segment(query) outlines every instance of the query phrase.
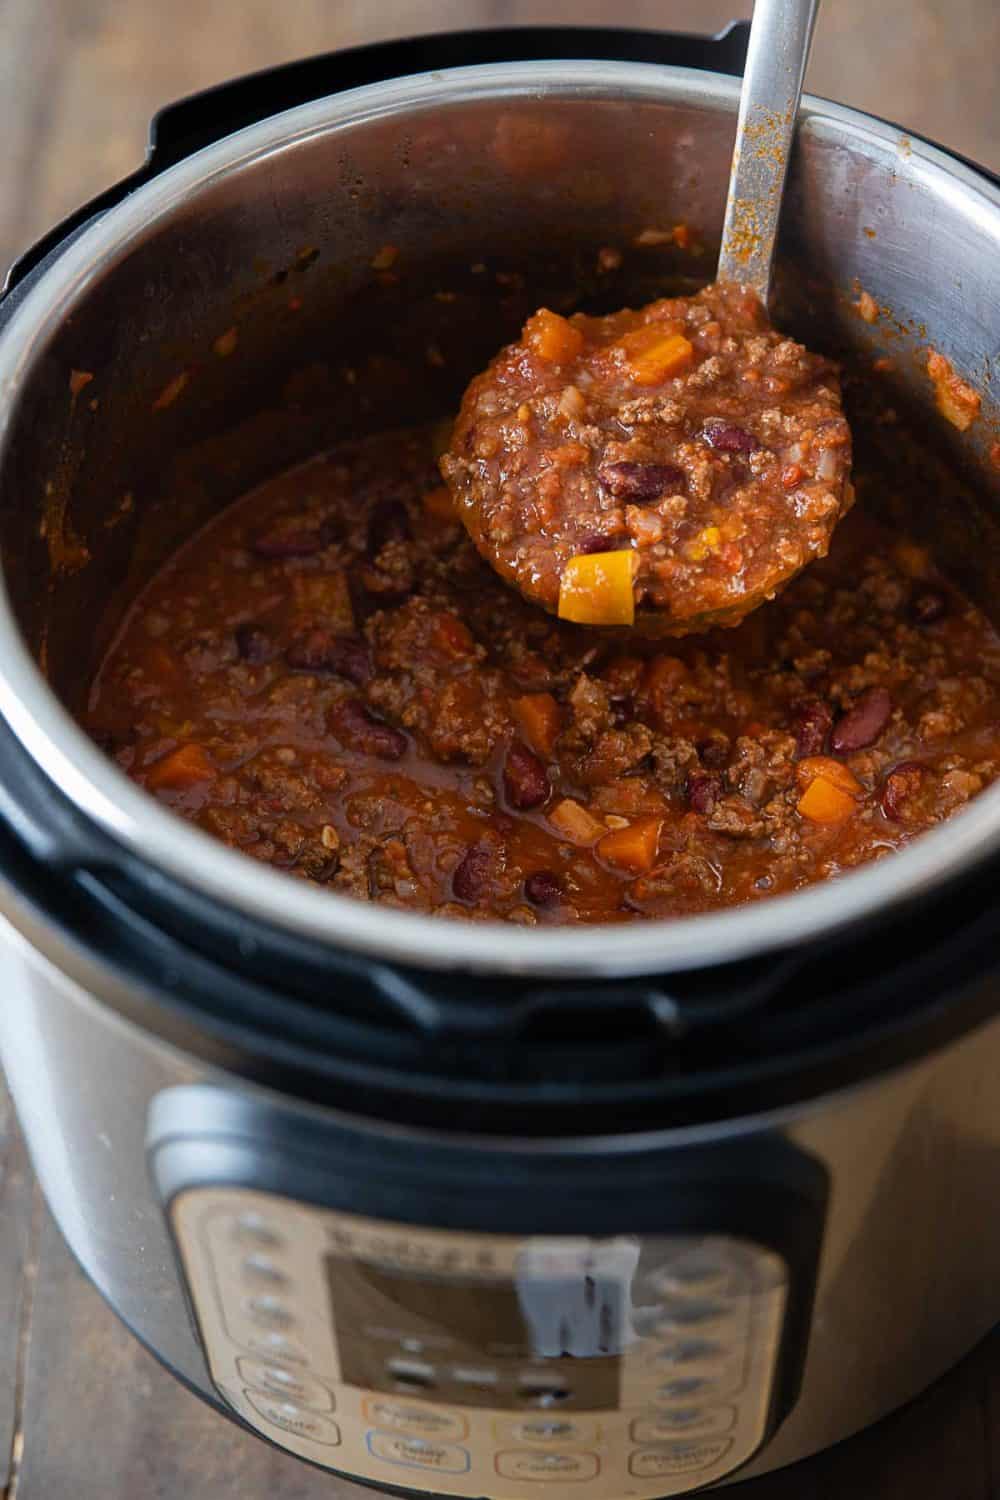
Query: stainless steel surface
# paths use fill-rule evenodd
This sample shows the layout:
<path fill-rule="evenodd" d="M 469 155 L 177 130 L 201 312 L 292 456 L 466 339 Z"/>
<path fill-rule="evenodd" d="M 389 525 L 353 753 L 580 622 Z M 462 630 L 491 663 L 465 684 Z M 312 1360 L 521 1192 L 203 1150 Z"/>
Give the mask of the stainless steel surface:
<path fill-rule="evenodd" d="M 995 1271 L 1000 1259 L 1000 1217 L 985 1212 L 1000 1169 L 1000 1120 L 995 1101 L 1000 1055 L 1000 1022 L 995 1021 L 917 1066 L 896 1072 L 871 1085 L 781 1115 L 661 1135 L 663 1148 L 744 1137 L 781 1137 L 821 1158 L 831 1174 L 832 1191 L 802 1390 L 793 1412 L 744 1474 L 762 1474 L 833 1443 L 912 1397 L 981 1338 L 1000 1314 Z M 95 963 L 83 967 L 57 936 L 34 928 L 5 886 L 0 888 L 6 985 L 0 1016 L 0 1052 L 43 1188 L 59 1224 L 84 1269 L 135 1332 L 195 1388 L 210 1397 L 213 1386 L 186 1307 L 163 1216 L 147 1168 L 145 1137 L 150 1106 L 162 1089 L 207 1081 L 273 1105 L 276 1100 L 248 1082 L 202 1067 L 116 1018 L 101 1002 L 112 981 Z M 287 1105 L 303 1122 L 337 1115 Z M 488 1169 L 491 1143 L 466 1141 Z M 559 1148 L 571 1156 L 583 1143 L 568 1141 Z M 527 1154 L 553 1143 L 520 1143 Z M 608 1149 L 628 1150 L 626 1137 L 608 1144 Z"/>
<path fill-rule="evenodd" d="M 819 0 L 756 0 L 744 74 L 716 279 L 750 286 L 767 307 L 770 297 L 772 268 L 786 176 Z"/>
<path fill-rule="evenodd" d="M 506 1500 L 532 1500 L 542 1482 L 547 1495 L 609 1500 L 626 1493 L 654 1500 L 718 1480 L 745 1462 L 759 1447 L 766 1430 L 787 1295 L 785 1262 L 765 1247 L 727 1236 L 579 1238 L 423 1230 L 312 1207 L 271 1193 L 207 1186 L 181 1192 L 170 1211 L 214 1384 L 226 1400 L 256 1431 L 314 1463 L 374 1482 L 420 1485 L 457 1497 L 501 1490 Z M 613 1358 L 587 1360 L 596 1340 L 587 1335 L 607 1308 Z M 262 1294 L 250 1252 L 260 1246 L 283 1284 Z M 483 1331 L 479 1303 L 507 1304 L 508 1321 Z M 541 1358 L 549 1345 L 563 1349 L 567 1332 L 581 1343 L 570 1359 Z M 572 1305 L 569 1289 L 589 1278 L 594 1307 Z M 538 1355 L 508 1348 L 521 1338 Z"/>
<path fill-rule="evenodd" d="M 434 302 L 434 291 L 484 258 L 542 289 L 605 243 L 629 246 L 642 227 L 685 220 L 717 243 L 738 95 L 732 80 L 662 68 L 597 62 L 483 67 L 392 82 L 302 107 L 211 146 L 135 194 L 84 234 L 30 293 L 0 337 L 1 525 L 7 572 L 0 610 L 0 694 L 8 720 L 30 752 L 77 804 L 142 858 L 244 911 L 353 950 L 431 967 L 564 975 L 620 975 L 736 958 L 807 940 L 943 883 L 1000 843 L 1000 787 L 901 853 L 833 883 L 741 910 L 678 922 L 574 933 L 445 922 L 360 904 L 292 881 L 229 850 L 157 806 L 94 748 L 64 707 L 88 669 L 78 621 L 97 621 L 88 648 L 106 642 L 116 609 L 174 538 L 239 491 L 347 429 L 398 419 L 399 387 L 367 411 L 351 405 L 343 368 L 364 346 L 343 353 L 353 310 L 372 287 L 371 259 L 385 242 L 404 247 L 398 267 L 411 315 L 389 327 L 391 358 L 415 372 L 404 401 L 418 415 L 434 400 L 444 408 L 510 324 L 509 293 L 489 279 L 475 306 Z M 988 608 L 998 598 L 996 472 L 988 462 L 994 352 L 1000 339 L 993 269 L 1000 246 L 1000 195 L 993 185 L 940 152 L 852 111 L 805 99 L 778 256 L 790 327 L 806 327 L 812 344 L 839 337 L 870 353 L 883 353 L 885 328 L 861 323 L 852 309 L 859 284 L 892 313 L 896 364 L 928 426 L 943 426 L 917 352 L 931 342 L 984 391 L 984 416 L 961 441 L 968 457 L 982 460 L 973 546 L 963 556 Z M 443 369 L 425 360 L 429 326 L 441 344 L 463 306 L 468 324 Z M 216 358 L 212 341 L 238 322 L 240 363 Z M 661 263 L 645 259 L 622 289 L 648 287 Z M 289 315 L 289 286 L 307 299 L 308 328 Z M 73 369 L 96 377 L 77 400 L 68 387 Z M 560 162 L 589 165 L 558 191 Z M 191 378 L 170 404 L 159 399 L 182 372 Z M 306 246 L 321 250 L 308 271 L 295 259 Z M 158 506 L 174 523 L 151 536 Z M 35 665 L 44 650 L 54 692 Z M 704 277 L 704 260 L 685 268 Z"/>

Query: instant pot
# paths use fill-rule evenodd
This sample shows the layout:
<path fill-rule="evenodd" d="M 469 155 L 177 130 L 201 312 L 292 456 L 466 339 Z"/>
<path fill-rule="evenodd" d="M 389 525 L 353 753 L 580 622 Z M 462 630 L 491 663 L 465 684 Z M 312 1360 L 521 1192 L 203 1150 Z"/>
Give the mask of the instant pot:
<path fill-rule="evenodd" d="M 0 890 L 5 976 L 0 1012 L 2 1058 L 47 1201 L 83 1268 L 123 1320 L 178 1377 L 225 1415 L 310 1463 L 393 1490 L 463 1496 L 663 1497 L 790 1463 L 870 1423 L 943 1372 L 1000 1318 L 998 915 L 1000 788 L 894 857 L 796 895 L 681 921 L 568 930 L 457 923 L 371 906 L 298 883 L 214 842 L 146 797 L 78 729 L 72 713 L 130 598 L 183 536 L 245 489 L 344 435 L 447 414 L 468 377 L 536 305 L 612 307 L 711 277 L 736 116 L 745 27 L 713 40 L 587 30 L 480 32 L 358 49 L 241 81 L 160 114 L 144 168 L 51 235 L 13 269 L 1 308 Z M 913 410 L 923 437 L 964 479 L 906 519 L 988 608 L 1000 598 L 991 362 L 1000 343 L 1000 192 L 976 169 L 876 118 L 806 98 L 779 248 L 780 321 L 812 343 L 881 370 L 881 413 Z M 983 392 L 983 416 L 962 434 L 936 413 L 925 354 L 932 345 Z M 854 307 L 863 288 L 883 311 L 873 325 Z"/>

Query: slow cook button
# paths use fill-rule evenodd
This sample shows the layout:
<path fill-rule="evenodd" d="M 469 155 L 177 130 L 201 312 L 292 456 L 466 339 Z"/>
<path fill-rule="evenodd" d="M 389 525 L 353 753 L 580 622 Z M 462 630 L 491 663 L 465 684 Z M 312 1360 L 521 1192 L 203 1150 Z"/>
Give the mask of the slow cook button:
<path fill-rule="evenodd" d="M 367 1397 L 363 1403 L 366 1419 L 375 1427 L 418 1437 L 463 1440 L 468 1430 L 464 1417 L 439 1408 L 415 1403 L 395 1401 L 380 1397 Z"/>
<path fill-rule="evenodd" d="M 262 1392 L 246 1390 L 244 1394 L 252 1407 L 265 1421 L 287 1433 L 327 1446 L 338 1446 L 342 1440 L 338 1425 L 328 1418 L 306 1410 L 293 1402 L 270 1396 Z"/>
<path fill-rule="evenodd" d="M 277 1332 L 258 1332 L 249 1331 L 245 1337 L 240 1337 L 238 1341 L 254 1354 L 304 1366 L 309 1364 L 309 1355 L 303 1348 L 285 1335 Z"/>
<path fill-rule="evenodd" d="M 500 1477 L 512 1480 L 535 1482 L 577 1482 L 596 1478 L 601 1467 L 598 1455 L 588 1452 L 560 1452 L 524 1449 L 503 1451 L 495 1454 L 495 1468 Z"/>
<path fill-rule="evenodd" d="M 457 1474 L 468 1472 L 470 1465 L 470 1455 L 464 1448 L 430 1439 L 383 1431 L 369 1431 L 366 1435 L 367 1446 L 372 1456 L 390 1464 L 442 1473 Z"/>
<path fill-rule="evenodd" d="M 248 1385 L 296 1403 L 313 1411 L 322 1412 L 333 1410 L 334 1405 L 333 1396 L 324 1386 L 304 1374 L 258 1358 L 242 1357 L 237 1360 L 237 1367 L 241 1376 Z"/>
<path fill-rule="evenodd" d="M 629 1457 L 629 1471 L 632 1476 L 641 1479 L 668 1478 L 680 1474 L 697 1472 L 716 1465 L 732 1446 L 732 1439 L 720 1438 L 701 1441 L 677 1441 L 656 1447 L 634 1451 Z"/>
<path fill-rule="evenodd" d="M 558 1447 L 595 1443 L 598 1439 L 597 1423 L 572 1417 L 536 1415 L 496 1422 L 497 1439 L 502 1443 L 541 1445 L 548 1447 Z"/>
<path fill-rule="evenodd" d="M 735 1422 L 737 1408 L 730 1406 L 702 1407 L 693 1406 L 684 1406 L 634 1419 L 631 1425 L 630 1432 L 633 1441 L 639 1443 L 653 1443 L 674 1440 L 680 1437 L 702 1437 L 711 1436 L 730 1431 Z"/>

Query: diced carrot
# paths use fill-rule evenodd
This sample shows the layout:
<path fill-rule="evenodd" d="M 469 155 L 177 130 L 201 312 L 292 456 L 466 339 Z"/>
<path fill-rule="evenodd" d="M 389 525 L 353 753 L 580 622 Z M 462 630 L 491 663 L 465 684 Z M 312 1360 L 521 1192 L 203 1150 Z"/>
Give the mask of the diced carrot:
<path fill-rule="evenodd" d="M 679 373 L 693 361 L 694 347 L 688 339 L 678 332 L 669 332 L 661 325 L 651 323 L 626 335 L 617 346 L 621 351 L 629 374 L 636 383 L 642 385 L 657 384 Z"/>
<path fill-rule="evenodd" d="M 558 613 L 560 618 L 582 624 L 601 625 L 633 625 L 635 610 L 632 586 L 637 555 L 630 549 L 614 551 L 577 555 L 568 560 L 561 577 Z"/>
<path fill-rule="evenodd" d="M 456 508 L 450 491 L 445 486 L 441 486 L 424 494 L 423 503 L 426 511 L 437 519 L 444 521 L 452 521 L 456 519 Z"/>
<path fill-rule="evenodd" d="M 647 873 L 655 864 L 662 821 L 656 817 L 638 821 L 628 826 L 606 833 L 598 842 L 597 853 L 603 860 L 617 868 L 636 874 Z"/>
<path fill-rule="evenodd" d="M 802 817 L 819 824 L 835 824 L 844 821 L 856 811 L 857 804 L 853 796 L 819 775 L 809 785 L 797 803 L 797 810 Z"/>
<path fill-rule="evenodd" d="M 570 842 L 580 846 L 591 846 L 608 831 L 605 824 L 592 816 L 581 804 L 571 799 L 563 799 L 548 814 L 549 821 L 559 834 Z"/>
<path fill-rule="evenodd" d="M 831 757 L 825 756 L 809 756 L 797 763 L 796 772 L 799 786 L 804 789 L 817 779 L 822 779 L 847 795 L 856 798 L 862 793 L 862 786 L 846 764 Z"/>
<path fill-rule="evenodd" d="M 927 369 L 935 388 L 937 407 L 950 423 L 964 432 L 978 416 L 981 409 L 981 397 L 970 385 L 959 377 L 948 359 L 932 349 L 927 356 Z"/>
<path fill-rule="evenodd" d="M 524 695 L 511 701 L 511 708 L 523 735 L 532 750 L 545 759 L 551 759 L 560 728 L 561 714 L 558 703 L 549 692 Z"/>
<path fill-rule="evenodd" d="M 197 743 L 189 743 L 173 751 L 154 764 L 145 779 L 147 788 L 153 790 L 186 790 L 199 783 L 214 780 L 216 772 L 205 749 Z"/>
<path fill-rule="evenodd" d="M 523 339 L 535 355 L 544 360 L 558 364 L 566 363 L 577 357 L 583 349 L 584 339 L 582 332 L 571 324 L 568 320 L 546 308 L 542 308 L 526 321 L 523 331 Z"/>

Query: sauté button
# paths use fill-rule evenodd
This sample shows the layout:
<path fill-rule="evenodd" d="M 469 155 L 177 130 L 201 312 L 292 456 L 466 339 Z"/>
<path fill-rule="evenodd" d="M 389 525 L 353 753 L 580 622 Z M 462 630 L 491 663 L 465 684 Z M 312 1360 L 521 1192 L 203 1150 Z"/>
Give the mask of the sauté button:
<path fill-rule="evenodd" d="M 369 1431 L 366 1435 L 366 1443 L 372 1456 L 388 1463 L 400 1466 L 453 1474 L 466 1473 L 470 1466 L 470 1455 L 464 1448 L 451 1444 L 384 1431 Z"/>
<path fill-rule="evenodd" d="M 341 1441 L 340 1429 L 332 1420 L 301 1408 L 295 1403 L 247 1389 L 244 1394 L 255 1411 L 269 1423 L 290 1434 L 327 1446 L 338 1446 Z"/>
<path fill-rule="evenodd" d="M 697 1472 L 715 1465 L 732 1446 L 732 1439 L 719 1438 L 702 1441 L 678 1441 L 653 1448 L 647 1448 L 634 1451 L 629 1457 L 629 1471 L 634 1477 L 642 1479 L 664 1478 L 690 1472 Z"/>
<path fill-rule="evenodd" d="M 237 1360 L 237 1367 L 242 1377 L 249 1385 L 318 1412 L 329 1411 L 334 1408 L 334 1398 L 326 1387 L 302 1373 L 262 1359 L 243 1356 Z"/>
<path fill-rule="evenodd" d="M 533 1482 L 579 1482 L 595 1478 L 601 1469 L 598 1455 L 588 1452 L 569 1452 L 523 1449 L 502 1451 L 495 1455 L 495 1468 L 501 1478 Z"/>
<path fill-rule="evenodd" d="M 284 1245 L 284 1237 L 275 1225 L 258 1213 L 248 1211 L 236 1218 L 232 1228 L 232 1237 L 239 1244 L 248 1248 L 277 1249 Z"/>
<path fill-rule="evenodd" d="M 396 1401 L 382 1397 L 367 1397 L 363 1404 L 366 1417 L 375 1427 L 418 1437 L 462 1440 L 466 1435 L 468 1428 L 464 1417 L 437 1407 L 406 1401 Z"/>

